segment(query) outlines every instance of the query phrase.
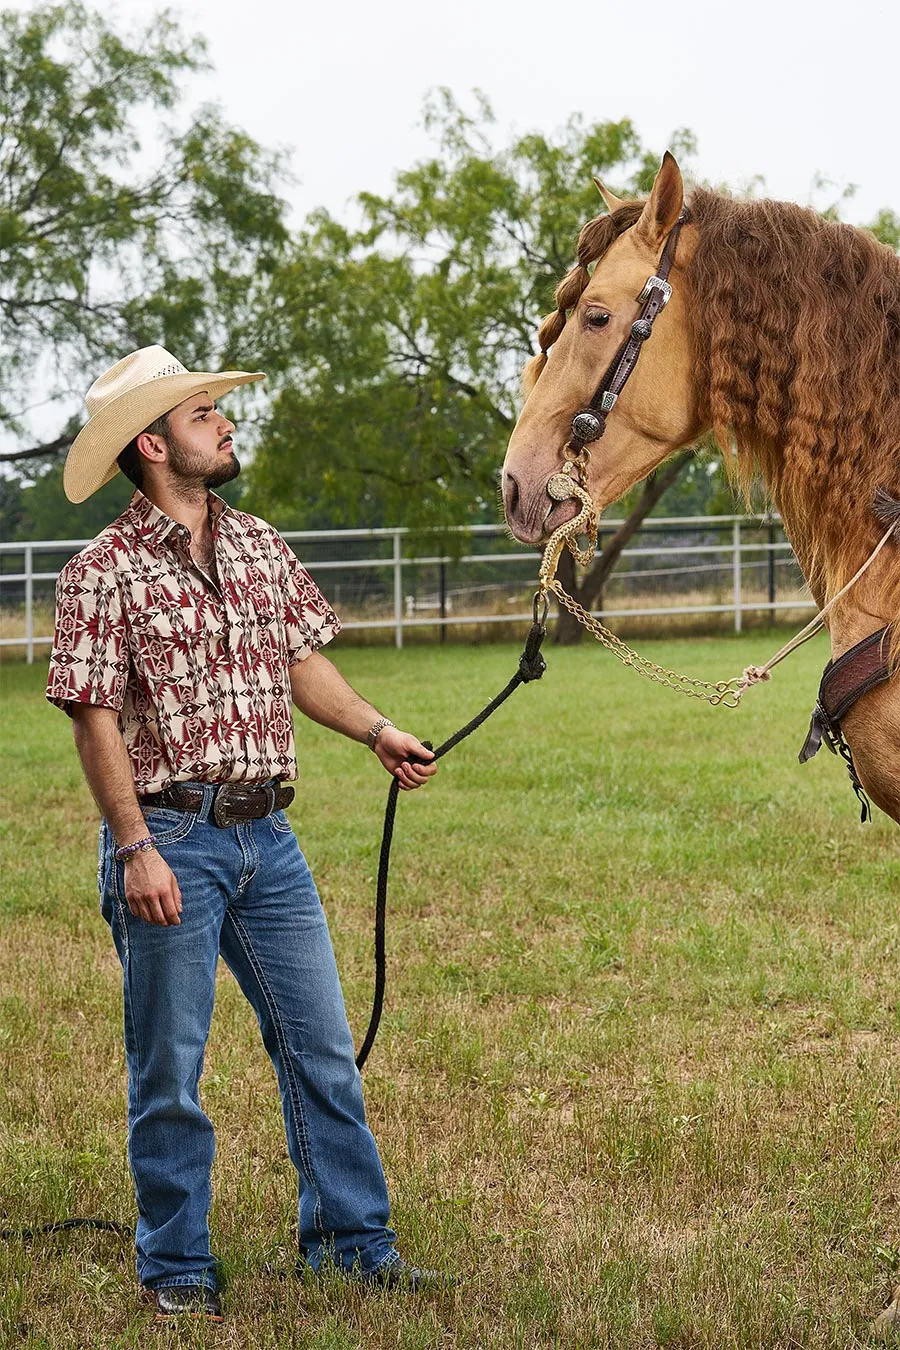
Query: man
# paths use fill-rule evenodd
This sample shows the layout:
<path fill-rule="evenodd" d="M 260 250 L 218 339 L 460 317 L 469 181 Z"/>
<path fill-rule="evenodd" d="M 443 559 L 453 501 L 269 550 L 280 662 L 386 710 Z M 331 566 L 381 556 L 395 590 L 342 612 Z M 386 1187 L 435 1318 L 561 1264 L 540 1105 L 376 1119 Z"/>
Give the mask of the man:
<path fill-rule="evenodd" d="M 127 510 L 64 568 L 58 580 L 56 629 L 46 696 L 71 715 L 82 767 L 102 814 L 99 879 L 102 905 L 123 968 L 125 1039 L 129 1081 L 129 1155 L 139 1214 L 136 1237 L 138 1275 L 163 1317 L 185 1311 L 220 1319 L 221 1311 L 207 1225 L 214 1132 L 199 1103 L 198 1086 L 212 1011 L 217 957 L 222 954 L 252 1005 L 277 1073 L 291 1158 L 299 1173 L 299 1237 L 307 1263 L 317 1271 L 326 1260 L 358 1280 L 418 1288 L 435 1275 L 407 1266 L 395 1248 L 384 1176 L 374 1139 L 366 1126 L 360 1083 L 327 926 L 313 881 L 283 809 L 294 796 L 285 781 L 296 777 L 291 701 L 312 719 L 368 745 L 405 790 L 420 787 L 436 769 L 429 752 L 354 692 L 320 650 L 340 629 L 339 621 L 283 539 L 265 522 L 229 507 L 212 491 L 240 472 L 232 443 L 234 424 L 216 409 L 216 398 L 263 375 L 191 373 L 161 347 L 148 347 L 126 357 L 97 380 L 87 396 L 89 420 L 68 452 L 63 484 L 71 501 L 83 501 L 122 468 L 137 486 Z"/>

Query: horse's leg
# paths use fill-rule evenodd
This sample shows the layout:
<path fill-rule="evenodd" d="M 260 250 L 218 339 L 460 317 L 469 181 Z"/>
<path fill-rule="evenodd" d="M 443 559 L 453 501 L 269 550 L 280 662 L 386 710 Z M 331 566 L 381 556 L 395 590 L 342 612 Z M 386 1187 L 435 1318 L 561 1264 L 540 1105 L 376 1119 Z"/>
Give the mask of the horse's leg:
<path fill-rule="evenodd" d="M 852 752 L 857 773 L 868 795 L 881 810 L 900 824 L 900 672 L 893 679 L 864 695 L 843 718 L 842 729 Z"/>

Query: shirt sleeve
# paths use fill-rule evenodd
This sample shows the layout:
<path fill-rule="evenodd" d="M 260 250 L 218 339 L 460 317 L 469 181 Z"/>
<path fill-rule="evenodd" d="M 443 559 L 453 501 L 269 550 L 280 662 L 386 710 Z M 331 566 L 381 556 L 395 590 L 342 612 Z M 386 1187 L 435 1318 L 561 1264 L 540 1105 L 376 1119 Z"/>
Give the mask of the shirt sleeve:
<path fill-rule="evenodd" d="M 276 532 L 275 539 L 276 551 L 283 568 L 282 584 L 283 610 L 289 666 L 305 659 L 327 643 L 340 632 L 342 624 L 322 593 L 286 542 Z"/>
<path fill-rule="evenodd" d="M 127 634 L 116 577 L 88 555 L 78 554 L 66 566 L 57 579 L 55 628 L 46 695 L 48 700 L 71 715 L 74 702 L 122 710 L 129 667 Z"/>

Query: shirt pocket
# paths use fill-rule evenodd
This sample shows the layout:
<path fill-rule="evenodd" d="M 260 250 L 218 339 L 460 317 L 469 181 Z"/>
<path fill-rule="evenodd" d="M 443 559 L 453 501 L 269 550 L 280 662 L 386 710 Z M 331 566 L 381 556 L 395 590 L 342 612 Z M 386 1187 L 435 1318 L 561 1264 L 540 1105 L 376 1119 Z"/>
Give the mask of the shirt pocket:
<path fill-rule="evenodd" d="M 279 593 L 274 585 L 267 585 L 254 581 L 249 584 L 246 595 L 246 605 L 244 613 L 244 625 L 248 644 L 262 660 L 271 663 L 284 648 L 284 630 L 283 611 Z"/>

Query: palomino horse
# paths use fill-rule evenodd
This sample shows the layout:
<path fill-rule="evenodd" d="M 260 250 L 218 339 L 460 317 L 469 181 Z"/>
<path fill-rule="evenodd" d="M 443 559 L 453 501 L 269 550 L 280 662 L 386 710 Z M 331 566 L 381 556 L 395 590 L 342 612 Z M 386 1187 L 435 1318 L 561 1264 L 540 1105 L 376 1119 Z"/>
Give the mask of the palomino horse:
<path fill-rule="evenodd" d="M 556 290 L 557 311 L 544 320 L 539 336 L 541 351 L 526 370 L 527 399 L 509 444 L 502 471 L 506 522 L 518 540 L 536 546 L 581 509 L 575 500 L 552 500 L 546 486 L 573 448 L 581 451 L 581 481 L 600 511 L 677 450 L 711 430 L 743 485 L 760 472 L 780 513 L 812 593 L 820 608 L 851 579 L 900 510 L 900 265 L 900 259 L 868 234 L 788 203 L 738 200 L 698 188 L 686 206 L 681 172 L 667 153 L 646 203 L 619 201 L 600 187 L 610 213 L 589 222 L 580 233 L 577 264 Z M 900 823 L 900 674 L 866 692 L 841 721 L 862 785 L 881 809 Z M 895 656 L 900 645 L 900 528 L 827 618 L 834 660 L 891 623 Z M 668 268 L 671 293 L 642 322 L 641 358 L 618 398 L 600 404 L 601 376 L 626 349 L 651 277 Z M 606 433 L 591 446 L 571 440 L 573 415 L 590 406 L 598 412 Z"/>

